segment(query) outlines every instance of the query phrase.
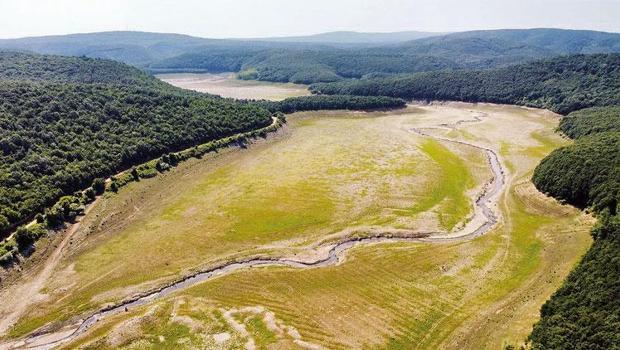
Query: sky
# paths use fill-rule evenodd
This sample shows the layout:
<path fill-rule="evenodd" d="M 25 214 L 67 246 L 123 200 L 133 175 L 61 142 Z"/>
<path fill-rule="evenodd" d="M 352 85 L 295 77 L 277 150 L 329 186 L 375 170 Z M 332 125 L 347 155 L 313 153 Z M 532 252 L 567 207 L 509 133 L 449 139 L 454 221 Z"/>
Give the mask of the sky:
<path fill-rule="evenodd" d="M 0 38 L 6 38 L 118 30 L 129 30 L 180 33 L 203 37 L 220 38 L 242 38 L 301 35 L 343 30 L 374 32 L 386 32 L 411 30 L 441 32 L 449 32 L 482 29 L 549 27 L 573 29 L 585 29 L 620 32 L 620 0 L 201 0 L 0 0 Z"/>

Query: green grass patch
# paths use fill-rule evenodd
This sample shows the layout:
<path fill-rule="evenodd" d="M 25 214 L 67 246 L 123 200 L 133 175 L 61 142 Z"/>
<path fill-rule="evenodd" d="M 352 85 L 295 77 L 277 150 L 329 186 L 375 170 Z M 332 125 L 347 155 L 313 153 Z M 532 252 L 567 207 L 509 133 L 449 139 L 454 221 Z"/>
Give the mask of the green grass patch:
<path fill-rule="evenodd" d="M 530 135 L 531 138 L 537 141 L 540 145 L 528 147 L 524 151 L 525 155 L 535 158 L 543 158 L 549 153 L 563 144 L 559 139 L 549 132 L 532 132 Z"/>
<path fill-rule="evenodd" d="M 239 198 L 231 200 L 228 205 L 222 207 L 229 215 L 232 223 L 223 238 L 228 241 L 251 240 L 259 238 L 263 242 L 264 237 L 279 238 L 286 238 L 305 231 L 310 228 L 328 226 L 331 222 L 335 212 L 335 206 L 329 192 L 326 188 L 328 184 L 312 181 L 301 181 L 295 183 L 273 187 L 266 193 L 260 190 L 247 189 Z"/>
<path fill-rule="evenodd" d="M 268 349 L 269 345 L 274 343 L 277 341 L 276 334 L 270 330 L 268 328 L 260 315 L 257 315 L 250 318 L 245 322 L 246 328 L 250 334 L 252 334 L 253 338 L 258 349 Z"/>
<path fill-rule="evenodd" d="M 440 172 L 432 181 L 427 195 L 412 208 L 411 212 L 415 214 L 427 211 L 439 204 L 437 211 L 439 215 L 441 225 L 446 229 L 450 230 L 467 216 L 471 209 L 471 204 L 465 193 L 469 189 L 474 185 L 472 175 L 462 159 L 435 140 L 428 139 L 419 147 L 423 152 L 432 159 L 433 162 L 439 166 Z"/>

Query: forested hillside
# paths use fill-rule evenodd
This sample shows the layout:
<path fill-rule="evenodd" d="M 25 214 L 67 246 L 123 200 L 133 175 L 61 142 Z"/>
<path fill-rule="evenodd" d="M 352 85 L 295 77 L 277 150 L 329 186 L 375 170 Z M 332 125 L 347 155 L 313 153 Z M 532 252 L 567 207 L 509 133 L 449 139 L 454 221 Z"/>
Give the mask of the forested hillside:
<path fill-rule="evenodd" d="M 452 69 L 458 69 L 459 65 L 451 61 L 440 57 L 422 56 L 406 56 L 378 51 L 374 52 L 363 50 L 325 49 L 279 49 L 263 50 L 232 48 L 205 51 L 204 52 L 190 53 L 150 64 L 148 69 L 155 72 L 180 71 L 204 71 L 213 72 L 255 70 L 257 74 L 252 78 L 260 80 L 278 82 L 290 82 L 307 84 L 317 82 L 331 82 L 340 80 L 344 78 L 360 78 L 369 74 L 387 74 L 408 73 Z"/>
<path fill-rule="evenodd" d="M 71 83 L 104 84 L 134 86 L 156 88 L 162 88 L 170 86 L 136 68 L 114 61 L 81 57 L 52 56 L 12 52 L 0 52 L 0 81 L 13 80 L 17 81 Z"/>
<path fill-rule="evenodd" d="M 564 284 L 541 309 L 541 320 L 535 326 L 530 338 L 532 349 L 615 349 L 620 343 L 620 278 L 620 215 L 617 210 L 620 198 L 620 107 L 606 107 L 589 109 L 572 113 L 562 121 L 560 128 L 565 134 L 578 139 L 574 144 L 555 151 L 542 161 L 535 171 L 533 181 L 536 187 L 552 196 L 578 206 L 591 206 L 599 218 L 599 223 L 593 231 L 594 244 L 580 263 L 571 273 Z"/>
<path fill-rule="evenodd" d="M 20 50 L 45 54 L 76 56 L 85 56 L 93 58 L 100 58 L 111 59 L 137 66 L 142 66 L 153 61 L 182 54 L 194 48 L 220 42 L 215 40 L 193 37 L 185 35 L 157 33 L 113 31 L 109 32 L 63 35 L 0 40 L 0 48 L 11 50 Z"/>
<path fill-rule="evenodd" d="M 43 53 L 109 58 L 114 59 L 156 72 L 204 71 L 211 72 L 252 70 L 258 72 L 251 78 L 268 81 L 309 83 L 338 81 L 344 79 L 380 75 L 409 74 L 419 72 L 443 70 L 496 68 L 559 55 L 620 52 L 620 34 L 599 32 L 552 29 L 532 29 L 528 30 L 507 30 L 477 31 L 427 37 L 402 43 L 412 35 L 405 33 L 372 34 L 332 33 L 309 37 L 244 40 L 219 40 L 198 38 L 180 35 L 133 32 L 112 32 L 6 40 L 0 40 L 0 48 L 28 50 Z"/>
<path fill-rule="evenodd" d="M 620 199 L 620 132 L 607 132 L 582 137 L 572 145 L 556 150 L 548 157 L 544 159 L 536 169 L 533 180 L 539 190 L 552 196 L 582 208 L 589 206 L 593 207 L 597 212 L 607 209 L 614 215 L 617 210 L 617 205 Z"/>
<path fill-rule="evenodd" d="M 452 55 L 463 54 L 467 55 L 467 60 L 475 59 L 481 61 L 495 58 L 499 52 L 508 57 L 516 57 L 520 55 L 526 57 L 557 55 L 590 54 L 620 52 L 620 34 L 585 30 L 569 30 L 546 28 L 521 30 L 517 29 L 483 30 L 455 33 L 444 36 L 432 37 L 400 44 L 399 49 L 406 50 L 411 54 L 435 54 Z"/>
<path fill-rule="evenodd" d="M 149 64 L 148 68 L 157 71 L 221 71 L 226 69 L 234 71 L 257 70 L 254 79 L 270 81 L 304 83 L 333 82 L 348 78 L 355 78 L 434 71 L 502 67 L 548 57 L 568 54 L 620 52 L 620 34 L 588 31 L 577 31 L 550 29 L 463 32 L 420 39 L 397 45 L 365 48 L 330 48 L 322 47 L 300 48 L 291 47 L 275 49 L 240 46 L 196 51 Z M 215 62 L 234 62 L 223 67 Z"/>
<path fill-rule="evenodd" d="M 596 107 L 581 110 L 571 113 L 560 121 L 559 129 L 566 135 L 574 139 L 593 134 L 604 132 L 613 131 L 620 132 L 620 106 L 612 106 L 610 107 Z"/>
<path fill-rule="evenodd" d="M 523 105 L 550 109 L 562 114 L 588 107 L 614 105 L 620 104 L 620 54 L 602 54 L 600 55 L 578 55 L 549 59 L 505 68 L 490 70 L 446 72 L 433 72 L 387 78 L 350 80 L 333 83 L 315 84 L 310 88 L 313 93 L 335 95 L 340 94 L 370 96 L 389 96 L 410 99 L 443 100 L 454 100 L 472 102 L 486 102 Z"/>
<path fill-rule="evenodd" d="M 237 133 L 262 127 L 271 123 L 271 113 L 260 106 L 177 89 L 135 68 L 109 60 L 14 53 L 0 53 L 0 233 L 4 234 L 56 202 L 60 197 L 88 187 L 96 177 L 104 177 L 166 153 Z"/>

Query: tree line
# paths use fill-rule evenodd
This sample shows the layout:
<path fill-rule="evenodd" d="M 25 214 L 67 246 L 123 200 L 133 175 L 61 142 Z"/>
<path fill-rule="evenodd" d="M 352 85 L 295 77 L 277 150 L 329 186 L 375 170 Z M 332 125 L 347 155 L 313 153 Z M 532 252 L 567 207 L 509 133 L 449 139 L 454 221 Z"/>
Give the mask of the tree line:
<path fill-rule="evenodd" d="M 307 96 L 288 98 L 282 101 L 257 101 L 253 102 L 267 109 L 272 112 L 291 113 L 302 111 L 323 110 L 363 110 L 365 111 L 372 110 L 404 108 L 407 104 L 403 99 L 381 96 L 352 96 L 340 95 L 332 96 L 318 95 L 316 96 Z"/>
<path fill-rule="evenodd" d="M 532 180 L 538 189 L 556 198 L 580 207 L 591 207 L 598 217 L 598 222 L 592 233 L 594 243 L 577 267 L 572 271 L 562 286 L 541 308 L 541 319 L 534 327 L 529 339 L 533 349 L 613 349 L 620 344 L 620 253 L 620 217 L 618 205 L 620 198 L 620 106 L 585 109 L 572 113 L 563 119 L 559 129 L 567 135 L 577 140 L 574 144 L 554 151 L 540 163 L 536 169 Z"/>
<path fill-rule="evenodd" d="M 563 133 L 571 138 L 576 139 L 589 135 L 604 132 L 620 131 L 620 106 L 611 106 L 609 107 L 596 107 L 585 109 L 571 113 L 560 121 L 559 130 Z"/>
<path fill-rule="evenodd" d="M 438 72 L 429 72 L 395 77 L 351 80 L 344 80 L 339 82 L 312 84 L 310 89 L 314 94 L 376 96 L 388 96 L 409 99 L 432 100 L 454 100 L 470 102 L 485 102 L 522 105 L 549 109 L 562 114 L 589 107 L 615 105 L 620 104 L 620 54 L 602 54 L 598 55 L 575 55 L 550 59 L 498 69 L 470 71 Z"/>

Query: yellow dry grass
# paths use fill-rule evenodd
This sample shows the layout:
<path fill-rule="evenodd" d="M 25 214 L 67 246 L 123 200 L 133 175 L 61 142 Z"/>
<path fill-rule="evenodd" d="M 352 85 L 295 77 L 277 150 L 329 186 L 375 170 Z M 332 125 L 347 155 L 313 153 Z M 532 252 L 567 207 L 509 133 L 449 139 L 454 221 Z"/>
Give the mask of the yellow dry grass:
<path fill-rule="evenodd" d="M 49 286 L 48 300 L 35 306 L 14 330 L 14 335 L 24 334 L 53 319 L 63 319 L 137 291 L 221 258 L 262 252 L 274 254 L 288 251 L 351 227 L 373 225 L 440 228 L 468 217 L 470 203 L 458 204 L 449 221 L 441 216 L 465 195 L 473 194 L 488 177 L 483 156 L 464 147 L 428 143 L 428 139 L 411 134 L 407 129 L 449 123 L 480 112 L 488 113 L 481 123 L 460 125 L 459 131 L 435 130 L 435 134 L 466 139 L 497 150 L 508 173 L 508 188 L 499 205 L 503 220 L 491 233 L 472 241 L 443 244 L 392 243 L 356 247 L 341 265 L 305 270 L 282 268 L 254 268 L 230 274 L 190 288 L 158 302 L 103 321 L 70 346 L 146 348 L 236 348 L 251 341 L 258 349 L 319 345 L 325 348 L 460 349 L 495 349 L 522 341 L 538 317 L 538 310 L 589 246 L 590 218 L 544 197 L 529 185 L 530 173 L 541 157 L 564 142 L 552 133 L 558 118 L 540 111 L 491 105 L 451 104 L 414 108 L 398 114 L 306 113 L 290 118 L 292 125 L 283 134 L 243 151 L 229 151 L 212 159 L 192 162 L 160 178 L 136 184 L 94 209 L 72 253 Z M 419 213 L 415 211 L 417 203 L 434 202 Z M 127 325 L 134 325 L 125 334 L 117 331 Z"/>

